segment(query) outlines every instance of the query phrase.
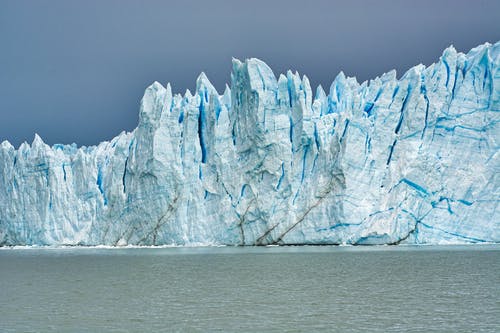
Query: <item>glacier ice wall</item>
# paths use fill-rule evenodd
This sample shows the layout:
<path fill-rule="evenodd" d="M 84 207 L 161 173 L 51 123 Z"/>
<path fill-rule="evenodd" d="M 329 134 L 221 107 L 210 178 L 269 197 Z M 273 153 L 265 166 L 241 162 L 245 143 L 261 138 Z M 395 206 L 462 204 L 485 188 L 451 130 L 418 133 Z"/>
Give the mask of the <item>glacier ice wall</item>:
<path fill-rule="evenodd" d="M 247 245 L 288 244 L 371 244 L 485 242 L 500 242 L 499 189 L 500 42 L 494 45 L 486 44 L 473 49 L 467 54 L 457 53 L 453 47 L 446 49 L 438 62 L 428 67 L 419 64 L 398 80 L 394 71 L 362 84 L 340 72 L 327 93 L 320 87 L 313 93 L 307 77 L 289 71 L 277 79 L 269 67 L 260 60 L 233 61 L 231 86 L 220 96 L 203 73 L 196 81 L 196 92 L 172 95 L 170 84 L 165 87 L 156 82 L 146 89 L 141 104 L 138 127 L 131 133 L 122 133 L 110 141 L 91 147 L 68 145 L 47 146 L 37 134 L 32 144 L 23 143 L 17 150 L 5 140 L 0 147 L 0 245 L 102 245 L 221 244 Z"/>

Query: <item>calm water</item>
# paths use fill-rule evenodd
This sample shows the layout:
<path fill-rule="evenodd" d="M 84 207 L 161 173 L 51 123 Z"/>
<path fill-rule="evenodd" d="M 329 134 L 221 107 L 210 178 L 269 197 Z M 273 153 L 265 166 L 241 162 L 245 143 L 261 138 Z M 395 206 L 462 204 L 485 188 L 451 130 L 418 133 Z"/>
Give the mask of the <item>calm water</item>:
<path fill-rule="evenodd" d="M 205 332 L 357 332 L 361 331 L 384 332 L 500 332 L 500 246 L 469 246 L 465 247 L 316 247 L 114 249 L 0 249 L 0 332 L 154 332 L 158 331 Z"/>

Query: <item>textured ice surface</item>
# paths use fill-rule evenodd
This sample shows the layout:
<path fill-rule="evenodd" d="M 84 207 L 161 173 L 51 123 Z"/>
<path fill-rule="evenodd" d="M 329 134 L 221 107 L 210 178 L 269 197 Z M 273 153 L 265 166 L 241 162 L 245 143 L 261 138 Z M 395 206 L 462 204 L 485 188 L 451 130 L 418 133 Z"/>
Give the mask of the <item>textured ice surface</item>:
<path fill-rule="evenodd" d="M 362 84 L 340 72 L 327 93 L 320 86 L 313 95 L 308 79 L 290 71 L 277 79 L 269 67 L 260 60 L 233 61 L 231 86 L 220 96 L 203 73 L 198 77 L 195 94 L 173 95 L 170 88 L 156 82 L 147 88 L 141 103 L 138 127 L 131 133 L 122 133 L 110 141 L 91 147 L 78 148 L 74 145 L 46 145 L 38 135 L 31 145 L 24 143 L 16 150 L 7 140 L 0 145 L 0 245 L 69 245 L 254 244 L 366 244 L 500 242 L 499 190 L 500 163 L 498 149 L 500 138 L 500 43 L 479 46 L 465 55 L 447 48 L 438 62 L 428 67 L 417 65 L 398 80 L 394 71 Z"/>

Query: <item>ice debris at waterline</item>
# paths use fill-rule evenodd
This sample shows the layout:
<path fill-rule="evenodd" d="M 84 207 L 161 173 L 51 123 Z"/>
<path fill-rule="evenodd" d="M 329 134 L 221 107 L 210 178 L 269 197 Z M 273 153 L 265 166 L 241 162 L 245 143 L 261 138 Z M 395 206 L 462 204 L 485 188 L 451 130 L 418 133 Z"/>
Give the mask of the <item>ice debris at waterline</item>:
<path fill-rule="evenodd" d="M 122 133 L 110 141 L 91 147 L 78 148 L 74 145 L 46 145 L 38 135 L 31 145 L 24 143 L 17 150 L 6 140 L 0 146 L 0 245 L 103 245 L 222 244 L 247 245 L 292 244 L 423 244 L 500 241 L 499 191 L 500 45 L 477 46 L 467 54 L 457 53 L 453 47 L 446 49 L 438 62 L 428 67 L 421 65 L 411 68 L 399 81 L 394 70 L 362 85 L 341 73 L 333 81 L 328 94 L 319 86 L 314 96 L 307 77 L 289 71 L 277 79 L 269 67 L 259 59 L 233 60 L 231 87 L 220 96 L 203 73 L 198 77 L 195 94 L 173 95 L 169 84 L 166 88 L 156 82 L 147 88 L 141 103 L 138 127 L 131 133 Z"/>

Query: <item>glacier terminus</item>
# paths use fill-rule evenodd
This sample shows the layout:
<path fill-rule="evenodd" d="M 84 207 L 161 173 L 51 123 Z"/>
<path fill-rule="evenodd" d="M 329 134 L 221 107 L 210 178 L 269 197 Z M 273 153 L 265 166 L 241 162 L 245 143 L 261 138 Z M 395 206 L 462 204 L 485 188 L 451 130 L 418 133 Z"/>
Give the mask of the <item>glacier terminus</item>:
<path fill-rule="evenodd" d="M 131 132 L 123 132 L 111 140 L 92 147 L 57 144 L 49 147 L 37 134 L 31 145 L 24 142 L 17 150 L 6 140 L 0 144 L 0 245 L 176 245 L 431 244 L 500 242 L 500 216 L 498 209 L 500 198 L 500 42 L 478 46 L 464 55 L 449 46 L 437 62 L 427 67 L 420 65 L 411 68 L 399 80 L 394 70 L 362 84 L 340 72 L 327 92 L 320 86 L 313 92 L 307 77 L 290 71 L 277 77 L 265 63 L 257 59 L 233 60 L 230 86 L 220 96 L 203 72 L 197 80 L 195 93 L 173 94 L 169 84 L 165 87 L 156 82 L 147 88 L 141 103 L 138 127 Z"/>

